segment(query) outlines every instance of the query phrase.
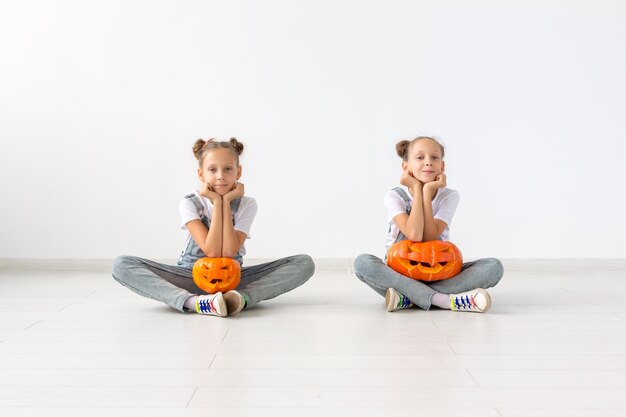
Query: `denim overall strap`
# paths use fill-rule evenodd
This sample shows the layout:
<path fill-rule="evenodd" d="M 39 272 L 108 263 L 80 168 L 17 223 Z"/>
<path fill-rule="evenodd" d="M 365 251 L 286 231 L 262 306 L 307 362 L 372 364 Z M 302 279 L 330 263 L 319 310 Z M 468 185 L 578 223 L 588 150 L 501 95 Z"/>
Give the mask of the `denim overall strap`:
<path fill-rule="evenodd" d="M 177 264 L 184 267 L 193 268 L 194 263 L 201 258 L 206 257 L 206 255 L 200 248 L 192 238 L 191 238 L 179 257 Z M 196 208 L 203 224 L 210 230 L 211 219 L 206 215 L 204 207 L 199 197 L 195 193 L 190 193 L 184 197 L 190 200 Z M 241 198 L 231 201 L 231 209 L 233 226 L 235 223 L 235 215 L 241 202 Z M 243 263 L 242 256 L 238 253 L 234 259 L 241 264 Z"/>
<path fill-rule="evenodd" d="M 405 208 L 407 215 L 410 215 L 411 211 L 411 202 L 410 198 L 404 189 L 403 189 L 399 187 L 396 187 L 392 190 L 397 193 L 405 202 L 406 207 Z M 400 231 L 399 231 L 395 242 L 397 243 L 398 242 L 407 239 L 405 235 Z"/>
<path fill-rule="evenodd" d="M 206 217 L 204 213 L 204 207 L 201 202 L 199 198 L 193 193 L 191 193 L 187 195 L 186 194 L 185 198 L 190 200 L 194 205 L 195 206 L 198 213 L 201 217 Z"/>
<path fill-rule="evenodd" d="M 233 226 L 235 223 L 235 214 L 237 211 L 241 202 L 241 198 L 239 198 L 234 200 L 230 203 L 231 209 L 232 218 Z"/>

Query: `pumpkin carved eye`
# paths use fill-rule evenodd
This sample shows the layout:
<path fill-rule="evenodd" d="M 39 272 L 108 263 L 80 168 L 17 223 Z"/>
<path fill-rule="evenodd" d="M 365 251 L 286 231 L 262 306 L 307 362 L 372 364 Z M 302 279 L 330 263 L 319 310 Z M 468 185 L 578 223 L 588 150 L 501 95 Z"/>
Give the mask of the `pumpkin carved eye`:
<path fill-rule="evenodd" d="M 410 263 L 411 265 L 415 266 L 419 265 L 425 267 L 431 268 L 434 266 L 429 263 L 425 262 L 419 262 L 411 260 Z M 442 261 L 435 264 L 436 265 L 438 265 L 445 266 L 447 262 L 446 261 Z"/>

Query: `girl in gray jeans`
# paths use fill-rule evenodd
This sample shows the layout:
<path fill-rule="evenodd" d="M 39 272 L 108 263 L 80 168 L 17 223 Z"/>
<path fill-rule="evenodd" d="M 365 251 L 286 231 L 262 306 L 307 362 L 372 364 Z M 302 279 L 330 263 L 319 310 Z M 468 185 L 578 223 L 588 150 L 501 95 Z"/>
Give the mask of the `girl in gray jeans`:
<path fill-rule="evenodd" d="M 437 240 L 448 240 L 451 221 L 459 202 L 459 194 L 454 190 L 446 188 L 446 179 L 443 146 L 433 138 L 419 137 L 411 141 L 401 140 L 396 146 L 397 153 L 402 159 L 402 171 L 401 184 L 405 187 L 397 187 L 386 194 L 385 203 L 388 211 L 389 231 L 386 244 L 387 249 L 396 242 L 406 239 L 417 242 Z M 357 257 L 354 264 L 357 277 L 386 299 L 386 309 L 390 312 L 415 306 L 428 310 L 433 305 L 440 308 L 458 311 L 481 312 L 487 311 L 491 305 L 491 297 L 485 289 L 497 285 L 503 274 L 503 267 L 499 260 L 491 258 L 464 263 L 459 274 L 450 279 L 426 283 L 412 279 L 398 273 L 386 265 L 384 261 L 373 255 L 364 254 Z"/>
<path fill-rule="evenodd" d="M 239 157 L 243 150 L 243 144 L 232 137 L 228 142 L 197 140 L 193 147 L 194 155 L 199 162 L 198 174 L 201 184 L 200 190 L 193 190 L 182 199 L 179 206 L 181 217 L 181 227 L 186 233 L 185 245 L 176 266 L 163 264 L 133 256 L 119 256 L 114 261 L 112 271 L 113 278 L 136 293 L 163 302 L 180 311 L 194 311 L 201 314 L 224 316 L 234 314 L 259 302 L 287 292 L 305 283 L 314 274 L 314 263 L 309 255 L 297 255 L 258 265 L 241 268 L 241 280 L 238 288 L 224 293 L 208 294 L 197 287 L 192 278 L 192 269 L 195 261 L 203 257 L 234 257 L 241 265 L 245 251 L 244 242 L 250 235 L 250 228 L 257 211 L 256 199 L 244 195 L 244 185 L 238 181 L 242 173 Z"/>

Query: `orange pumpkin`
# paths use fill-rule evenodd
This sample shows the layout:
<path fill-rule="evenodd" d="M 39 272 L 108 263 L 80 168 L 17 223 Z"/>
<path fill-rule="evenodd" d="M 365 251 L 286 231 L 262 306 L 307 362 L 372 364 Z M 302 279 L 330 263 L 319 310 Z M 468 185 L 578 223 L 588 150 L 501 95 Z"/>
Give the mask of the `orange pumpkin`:
<path fill-rule="evenodd" d="M 459 273 L 463 264 L 461 252 L 453 243 L 446 241 L 439 241 L 415 242 L 408 240 L 403 240 L 392 245 L 387 254 L 387 265 L 399 273 L 406 276 L 417 280 L 426 281 L 437 281 L 451 278 Z"/>
<path fill-rule="evenodd" d="M 193 266 L 192 275 L 194 281 L 197 286 L 204 291 L 210 294 L 221 292 L 226 292 L 234 289 L 239 285 L 241 272 L 240 265 L 234 258 L 211 258 L 205 257 L 197 260 Z"/>

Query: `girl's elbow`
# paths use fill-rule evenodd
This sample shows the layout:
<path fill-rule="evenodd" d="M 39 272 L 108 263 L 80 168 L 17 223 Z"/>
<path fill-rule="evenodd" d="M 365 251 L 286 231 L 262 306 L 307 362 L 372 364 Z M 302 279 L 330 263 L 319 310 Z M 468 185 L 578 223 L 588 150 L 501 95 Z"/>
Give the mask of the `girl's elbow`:
<path fill-rule="evenodd" d="M 406 239 L 408 239 L 414 242 L 422 242 L 423 238 L 423 235 L 420 233 L 409 233 L 404 235 L 408 238 Z"/>
<path fill-rule="evenodd" d="M 206 248 L 201 248 L 205 255 L 210 258 L 215 258 L 222 257 L 222 254 L 214 250 L 213 250 Z"/>
<path fill-rule="evenodd" d="M 438 229 L 431 233 L 425 233 L 423 239 L 424 237 L 424 241 L 435 241 L 440 239 L 443 232 L 443 230 L 439 231 Z"/>
<path fill-rule="evenodd" d="M 224 257 L 234 258 L 237 256 L 238 252 L 238 248 L 224 248 L 222 255 Z"/>

